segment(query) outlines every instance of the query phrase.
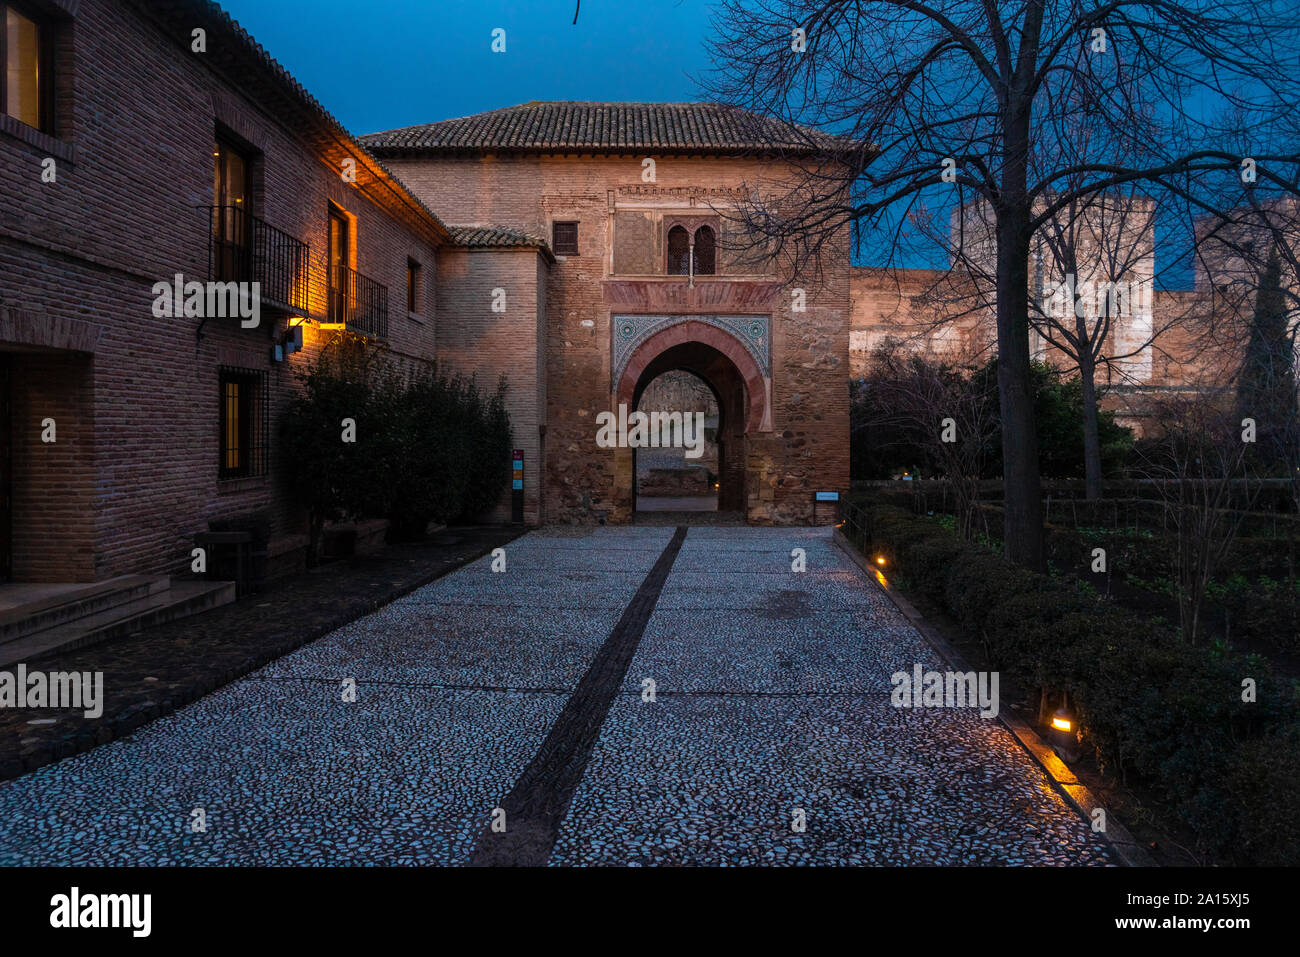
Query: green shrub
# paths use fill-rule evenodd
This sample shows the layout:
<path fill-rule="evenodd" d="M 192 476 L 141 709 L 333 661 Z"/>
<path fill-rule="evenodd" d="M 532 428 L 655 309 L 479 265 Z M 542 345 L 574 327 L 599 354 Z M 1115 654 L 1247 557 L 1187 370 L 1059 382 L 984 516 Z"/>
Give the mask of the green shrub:
<path fill-rule="evenodd" d="M 1141 617 L 1084 594 L 1083 590 L 1006 563 L 985 547 L 960 541 L 935 520 L 920 518 L 894 506 L 867 505 L 872 549 L 892 556 L 895 577 L 933 599 L 986 647 L 991 663 L 1008 679 L 1066 691 L 1079 714 L 1080 725 L 1103 770 L 1139 778 L 1165 801 L 1179 822 L 1194 832 L 1200 850 L 1252 863 L 1300 864 L 1300 803 L 1295 796 L 1300 778 L 1300 729 L 1292 725 L 1297 691 L 1273 675 L 1266 662 L 1254 656 L 1226 658 L 1209 648 L 1187 646 L 1165 621 Z M 1246 677 L 1257 681 L 1257 701 L 1242 702 L 1242 682 Z"/>
<path fill-rule="evenodd" d="M 1236 840 L 1242 858 L 1258 865 L 1294 866 L 1300 858 L 1300 725 L 1293 724 L 1277 734 L 1242 743 L 1231 755 L 1223 788 L 1229 813 L 1237 822 Z"/>
<path fill-rule="evenodd" d="M 509 479 L 510 425 L 505 409 L 505 382 L 485 401 L 472 381 L 440 373 L 436 367 L 415 373 L 407 382 L 398 377 L 381 351 L 342 334 L 327 344 L 303 377 L 303 392 L 290 403 L 282 420 L 280 443 L 288 486 L 308 510 L 314 556 L 321 529 L 326 520 L 388 518 L 392 539 L 421 538 L 429 522 L 478 517 L 498 501 Z M 355 422 L 355 442 L 343 442 L 341 432 L 344 418 Z"/>

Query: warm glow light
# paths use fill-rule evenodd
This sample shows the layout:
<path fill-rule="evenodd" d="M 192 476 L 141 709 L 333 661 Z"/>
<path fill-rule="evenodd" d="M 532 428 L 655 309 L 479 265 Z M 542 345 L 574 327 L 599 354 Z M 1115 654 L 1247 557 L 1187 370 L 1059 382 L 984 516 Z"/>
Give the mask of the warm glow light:
<path fill-rule="evenodd" d="M 878 556 L 876 559 L 876 563 L 881 566 L 884 566 L 886 563 L 886 559 L 882 556 Z"/>
<path fill-rule="evenodd" d="M 1056 730 L 1067 732 L 1072 731 L 1072 722 L 1066 717 L 1059 714 L 1053 716 L 1052 721 L 1052 727 Z"/>

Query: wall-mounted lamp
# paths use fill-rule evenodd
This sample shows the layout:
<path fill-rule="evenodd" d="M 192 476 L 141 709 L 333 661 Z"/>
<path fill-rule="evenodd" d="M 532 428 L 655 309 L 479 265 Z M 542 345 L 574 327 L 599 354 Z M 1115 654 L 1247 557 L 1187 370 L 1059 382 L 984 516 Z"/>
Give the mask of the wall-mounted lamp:
<path fill-rule="evenodd" d="M 286 329 L 282 339 L 286 355 L 301 351 L 304 340 L 303 325 L 306 321 L 301 317 L 291 317 L 290 322 Z"/>

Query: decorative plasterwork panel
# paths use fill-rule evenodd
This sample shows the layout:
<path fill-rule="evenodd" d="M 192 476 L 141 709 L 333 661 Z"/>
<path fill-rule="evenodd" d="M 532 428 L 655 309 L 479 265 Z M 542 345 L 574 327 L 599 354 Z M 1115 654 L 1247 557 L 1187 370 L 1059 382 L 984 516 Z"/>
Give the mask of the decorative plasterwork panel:
<path fill-rule="evenodd" d="M 698 322 L 713 326 L 730 334 L 742 344 L 754 359 L 765 378 L 770 377 L 770 316 L 739 316 L 690 314 L 686 315 L 615 315 L 611 317 L 614 341 L 612 351 L 613 383 L 619 382 L 630 358 L 638 346 L 657 333 L 680 323 Z"/>

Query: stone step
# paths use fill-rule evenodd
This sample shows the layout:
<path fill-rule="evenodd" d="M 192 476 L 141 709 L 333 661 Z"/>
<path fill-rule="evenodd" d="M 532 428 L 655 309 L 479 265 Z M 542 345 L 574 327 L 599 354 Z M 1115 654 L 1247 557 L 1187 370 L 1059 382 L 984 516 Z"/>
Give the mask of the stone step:
<path fill-rule="evenodd" d="M 165 576 L 127 575 L 101 582 L 74 587 L 51 596 L 4 609 L 0 614 L 0 645 L 37 633 L 109 611 L 167 590 L 171 581 Z"/>
<path fill-rule="evenodd" d="M 55 626 L 0 645 L 0 669 L 9 669 L 14 665 L 89 646 L 141 631 L 160 624 L 189 616 L 234 601 L 236 588 L 234 582 L 212 582 L 197 580 L 176 580 L 166 589 L 86 617 Z"/>

